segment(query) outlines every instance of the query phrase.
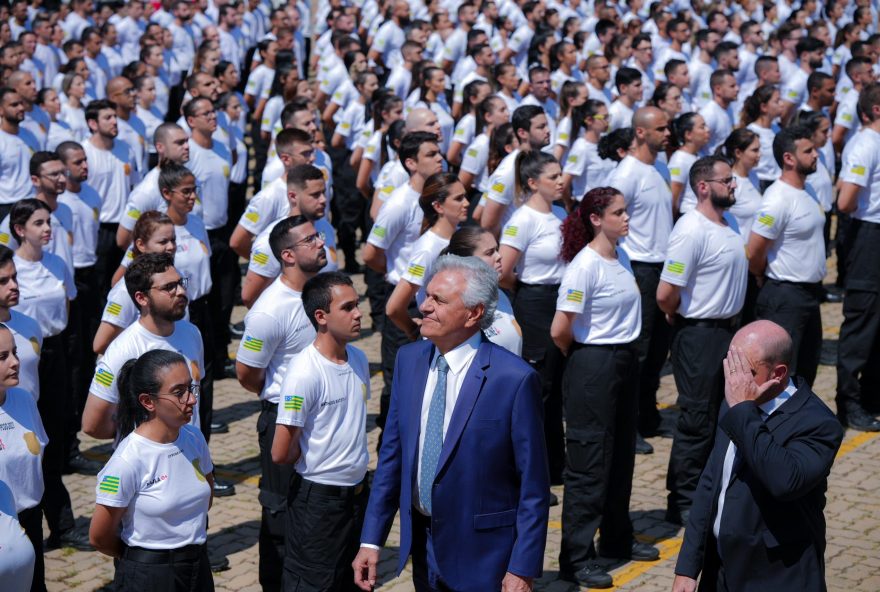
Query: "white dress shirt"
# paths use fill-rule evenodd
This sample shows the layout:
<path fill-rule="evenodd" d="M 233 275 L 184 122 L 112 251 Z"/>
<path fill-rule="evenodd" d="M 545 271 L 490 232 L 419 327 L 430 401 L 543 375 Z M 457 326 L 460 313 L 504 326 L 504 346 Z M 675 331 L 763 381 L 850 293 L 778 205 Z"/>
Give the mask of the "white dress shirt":
<path fill-rule="evenodd" d="M 713 526 L 713 533 L 717 542 L 719 539 L 720 527 L 726 492 L 731 479 L 736 452 L 736 446 L 732 440 L 728 446 L 723 465 L 722 480 L 722 487 L 718 499 L 718 507 Z M 766 422 L 767 418 L 775 412 L 788 400 L 796 393 L 797 388 L 790 377 L 789 383 L 785 390 L 776 397 L 759 406 L 762 415 L 762 419 Z M 720 555 L 720 542 L 718 542 L 719 552 Z"/>
<path fill-rule="evenodd" d="M 466 374 L 480 346 L 483 334 L 479 331 L 455 348 L 446 353 L 444 357 L 449 367 L 446 382 L 446 400 L 443 427 L 444 439 Z M 431 402 L 438 377 L 437 362 L 440 352 L 435 350 L 428 372 L 421 409 L 419 441 L 415 475 L 421 475 L 421 461 L 426 429 Z M 420 501 L 419 480 L 416 478 L 416 490 L 413 496 L 414 503 L 419 511 L 425 515 L 429 515 L 427 509 L 422 506 Z"/>

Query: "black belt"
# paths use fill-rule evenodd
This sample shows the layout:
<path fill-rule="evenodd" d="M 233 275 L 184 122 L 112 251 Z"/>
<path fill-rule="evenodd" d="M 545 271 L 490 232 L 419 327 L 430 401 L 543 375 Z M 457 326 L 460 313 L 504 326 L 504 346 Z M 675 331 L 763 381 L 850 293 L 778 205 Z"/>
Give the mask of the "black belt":
<path fill-rule="evenodd" d="M 880 223 L 877 223 L 853 218 L 850 223 L 856 228 L 860 230 L 869 231 L 880 231 Z"/>
<path fill-rule="evenodd" d="M 676 323 L 685 326 L 690 326 L 706 328 L 732 329 L 736 327 L 738 320 L 738 316 L 731 317 L 726 319 L 701 319 L 687 318 L 680 315 L 676 315 Z"/>
<path fill-rule="evenodd" d="M 597 349 L 613 351 L 634 351 L 634 342 L 617 344 L 585 344 L 574 341 L 570 347 L 570 353 L 582 349 Z"/>
<path fill-rule="evenodd" d="M 306 487 L 310 490 L 324 496 L 344 498 L 360 495 L 364 491 L 366 481 L 364 480 L 357 484 L 352 486 L 337 486 L 317 483 L 306 479 L 297 473 L 294 478 L 301 482 L 300 487 Z"/>
<path fill-rule="evenodd" d="M 541 291 L 550 293 L 557 294 L 560 286 L 560 284 L 530 284 L 519 281 L 516 282 L 517 291 L 524 289 L 528 289 L 537 291 Z"/>
<path fill-rule="evenodd" d="M 630 262 L 632 267 L 645 267 L 657 269 L 662 269 L 664 264 L 663 262 L 650 262 L 636 261 L 634 260 Z"/>
<path fill-rule="evenodd" d="M 769 283 L 774 283 L 780 285 L 789 285 L 809 290 L 822 290 L 822 282 L 796 282 L 784 280 L 779 280 L 767 278 Z"/>
<path fill-rule="evenodd" d="M 99 224 L 99 229 L 105 231 L 109 231 L 116 232 L 118 228 L 119 224 L 117 223 L 103 223 L 103 222 Z"/>
<path fill-rule="evenodd" d="M 264 400 L 260 400 L 261 408 L 264 411 L 275 411 L 277 414 L 277 408 L 278 404 L 270 401 Z"/>
<path fill-rule="evenodd" d="M 197 545 L 193 544 L 175 549 L 165 550 L 155 550 L 138 547 L 134 547 L 124 546 L 122 557 L 124 559 L 146 564 L 163 565 L 167 564 L 197 561 L 205 551 L 205 544 Z"/>

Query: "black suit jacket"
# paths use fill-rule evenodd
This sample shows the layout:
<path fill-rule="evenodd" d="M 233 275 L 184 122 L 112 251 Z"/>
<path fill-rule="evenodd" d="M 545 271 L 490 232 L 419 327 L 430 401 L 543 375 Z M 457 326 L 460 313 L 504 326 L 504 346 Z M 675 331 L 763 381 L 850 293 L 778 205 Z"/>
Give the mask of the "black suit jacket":
<path fill-rule="evenodd" d="M 713 450 L 696 491 L 675 573 L 695 578 L 702 572 L 700 591 L 715 591 L 719 566 L 722 562 L 729 590 L 738 592 L 759 591 L 825 592 L 824 575 L 825 522 L 823 513 L 828 476 L 844 432 L 835 416 L 802 379 L 796 379 L 797 392 L 764 422 L 758 405 L 745 401 L 730 408 L 723 402 Z M 719 532 L 720 546 L 713 533 L 725 455 L 731 440 L 737 446 L 737 458 L 726 493 Z"/>

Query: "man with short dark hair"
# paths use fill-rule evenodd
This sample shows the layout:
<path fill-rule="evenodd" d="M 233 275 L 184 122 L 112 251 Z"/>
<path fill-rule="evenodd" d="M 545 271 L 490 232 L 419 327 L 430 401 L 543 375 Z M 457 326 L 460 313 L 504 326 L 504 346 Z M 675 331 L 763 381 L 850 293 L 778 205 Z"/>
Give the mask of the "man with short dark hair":
<path fill-rule="evenodd" d="M 303 310 L 302 291 L 307 280 L 315 276 L 326 263 L 322 240 L 312 223 L 305 216 L 295 215 L 278 222 L 269 235 L 270 246 L 281 265 L 281 274 L 260 296 L 245 318 L 244 331 L 236 357 L 236 372 L 239 383 L 245 390 L 259 395 L 261 408 L 257 423 L 261 471 L 259 499 L 262 511 L 259 538 L 259 581 L 265 590 L 280 590 L 284 553 L 286 502 L 292 469 L 272 462 L 271 453 L 282 383 L 290 359 L 314 340 L 315 332 Z"/>
<path fill-rule="evenodd" d="M 723 394 L 723 379 L 719 362 L 724 357 L 745 300 L 748 266 L 744 239 L 727 211 L 735 202 L 734 193 L 736 182 L 730 164 L 719 155 L 698 159 L 690 169 L 689 181 L 697 200 L 696 208 L 680 217 L 670 234 L 665 261 L 656 296 L 659 307 L 676 327 L 676 334 L 671 346 L 671 357 L 681 413 L 675 427 L 667 477 L 667 521 L 683 525 L 692 503 L 700 473 L 711 451 L 712 436 Z"/>
<path fill-rule="evenodd" d="M 702 29 L 696 32 L 695 41 L 699 51 L 695 53 L 688 65 L 691 82 L 690 92 L 697 107 L 701 108 L 712 100 L 712 89 L 710 78 L 714 70 L 712 66 L 712 56 L 721 39 L 717 32 L 706 29 Z"/>
<path fill-rule="evenodd" d="M 732 107 L 733 102 L 738 98 L 739 90 L 734 74 L 729 70 L 715 70 L 710 77 L 710 82 L 712 94 L 712 100 L 705 104 L 699 111 L 710 131 L 710 138 L 705 147 L 706 153 L 711 154 L 724 142 L 733 130 L 736 120 Z"/>
<path fill-rule="evenodd" d="M 278 397 L 276 423 L 272 448 L 272 461 L 284 465 L 295 465 L 287 497 L 283 582 L 286 589 L 339 591 L 352 589 L 354 577 L 352 562 L 358 550 L 368 497 L 368 487 L 365 479 L 369 460 L 366 433 L 366 406 L 370 391 L 370 373 L 366 355 L 349 343 L 360 337 L 361 312 L 358 306 L 359 297 L 348 275 L 331 271 L 309 279 L 303 288 L 302 299 L 305 314 L 317 333 L 313 342 L 290 360 Z M 311 526 L 316 522 L 334 527 L 316 530 Z"/>
<path fill-rule="evenodd" d="M 621 128 L 632 126 L 632 118 L 638 105 L 642 102 L 645 90 L 643 77 L 637 69 L 622 66 L 615 75 L 615 85 L 618 92 L 618 96 L 609 108 L 609 131 L 614 131 Z"/>
<path fill-rule="evenodd" d="M 756 316 L 779 324 L 790 334 L 793 342 L 792 368 L 810 384 L 815 380 L 821 350 L 822 330 L 820 306 L 822 299 L 822 280 L 826 273 L 824 234 L 825 214 L 813 189 L 806 181 L 807 176 L 815 172 L 818 161 L 818 153 L 812 141 L 812 131 L 801 126 L 790 126 L 779 133 L 773 141 L 774 158 L 782 170 L 780 178 L 766 189 L 748 240 L 749 268 L 762 287 L 756 300 Z"/>
<path fill-rule="evenodd" d="M 800 65 L 792 71 L 791 75 L 785 78 L 780 92 L 785 108 L 781 121 L 789 122 L 796 112 L 801 103 L 807 98 L 807 84 L 809 76 L 823 66 L 825 47 L 824 43 L 812 37 L 806 37 L 796 43 L 796 52 Z"/>
<path fill-rule="evenodd" d="M 14 203 L 32 195 L 33 187 L 29 173 L 30 155 L 40 149 L 39 142 L 35 136 L 21 125 L 25 118 L 26 103 L 19 94 L 9 87 L 0 88 L 0 217 L 6 217 Z"/>

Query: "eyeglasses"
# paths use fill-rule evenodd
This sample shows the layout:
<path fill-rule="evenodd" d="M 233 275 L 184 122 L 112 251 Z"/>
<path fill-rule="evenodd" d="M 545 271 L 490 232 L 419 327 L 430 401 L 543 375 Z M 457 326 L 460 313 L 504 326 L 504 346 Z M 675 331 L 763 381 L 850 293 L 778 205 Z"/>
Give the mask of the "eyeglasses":
<path fill-rule="evenodd" d="M 716 179 L 707 179 L 706 181 L 707 183 L 714 182 L 720 183 L 724 185 L 729 186 L 733 184 L 736 178 L 732 177 L 726 177 L 728 178 Z"/>
<path fill-rule="evenodd" d="M 325 233 L 320 231 L 315 233 L 304 238 L 296 243 L 294 243 L 293 247 L 302 246 L 313 246 L 319 241 L 324 242 L 326 237 Z"/>
<path fill-rule="evenodd" d="M 66 176 L 66 171 L 62 170 L 61 171 L 53 172 L 41 173 L 40 177 L 41 176 L 48 178 L 52 178 L 56 179 L 61 178 Z"/>
<path fill-rule="evenodd" d="M 179 280 L 175 282 L 171 282 L 167 284 L 160 286 L 151 286 L 151 290 L 153 289 L 161 291 L 166 293 L 172 296 L 177 290 L 179 288 L 186 291 L 189 282 L 189 278 L 184 277 Z"/>
<path fill-rule="evenodd" d="M 136 89 L 134 87 L 130 87 L 123 90 L 119 90 L 116 94 L 122 95 L 129 94 L 134 94 L 136 93 Z"/>
<path fill-rule="evenodd" d="M 172 192 L 180 193 L 183 197 L 189 197 L 197 194 L 197 187 L 186 187 L 181 189 L 173 189 Z"/>
<path fill-rule="evenodd" d="M 195 382 L 191 382 L 182 392 L 160 393 L 155 393 L 154 396 L 159 397 L 164 395 L 174 397 L 178 402 L 187 400 L 187 395 L 192 394 L 195 399 L 198 400 L 200 392 L 200 385 Z"/>
<path fill-rule="evenodd" d="M 205 117 L 209 119 L 213 117 L 216 117 L 216 112 L 213 110 L 209 111 L 198 114 L 194 114 L 194 117 Z"/>

